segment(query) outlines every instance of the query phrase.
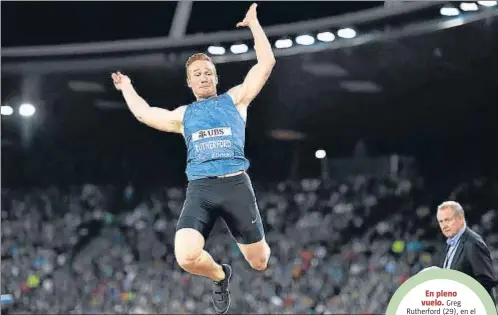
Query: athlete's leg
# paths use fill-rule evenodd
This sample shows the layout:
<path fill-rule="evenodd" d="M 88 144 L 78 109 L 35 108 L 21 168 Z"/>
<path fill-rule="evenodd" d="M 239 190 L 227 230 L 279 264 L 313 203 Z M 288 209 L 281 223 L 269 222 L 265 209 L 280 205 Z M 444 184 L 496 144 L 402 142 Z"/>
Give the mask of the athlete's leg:
<path fill-rule="evenodd" d="M 265 239 L 251 244 L 247 244 L 237 243 L 239 248 L 247 261 L 253 269 L 261 271 L 265 270 L 267 267 L 271 252 L 270 248 Z"/>
<path fill-rule="evenodd" d="M 216 313 L 221 314 L 225 314 L 228 310 L 231 302 L 229 289 L 229 285 L 232 272 L 230 265 L 220 265 L 216 263 L 208 252 L 204 250 L 205 241 L 209 235 L 219 214 L 218 212 L 217 199 L 210 180 L 205 179 L 189 183 L 186 199 L 184 206 L 177 225 L 177 231 L 175 237 L 175 256 L 177 261 L 182 268 L 190 273 L 211 278 L 214 282 L 213 287 L 212 300 Z"/>
<path fill-rule="evenodd" d="M 177 224 L 175 238 L 175 257 L 181 268 L 190 273 L 197 275 L 208 277 L 215 281 L 223 280 L 224 276 L 223 268 L 213 260 L 210 254 L 204 250 L 205 242 L 211 231 L 217 218 L 217 213 L 207 205 L 211 196 L 203 189 L 204 185 L 203 181 L 195 181 L 189 183 L 187 188 L 186 197 L 180 217 Z"/>
<path fill-rule="evenodd" d="M 175 239 L 175 256 L 177 261 L 181 268 L 190 273 L 196 275 L 208 277 L 214 281 L 219 281 L 225 279 L 225 274 L 221 265 L 217 264 L 209 253 L 203 249 L 205 244 L 205 240 L 202 234 L 198 231 L 192 228 L 182 228 L 176 232 Z"/>
<path fill-rule="evenodd" d="M 256 198 L 249 176 L 245 173 L 235 178 L 227 180 L 226 188 L 227 200 L 224 204 L 222 215 L 227 224 L 232 235 L 236 241 L 240 250 L 251 267 L 257 270 L 266 270 L 271 251 L 265 239 L 264 229 L 258 207 L 257 206 Z"/>

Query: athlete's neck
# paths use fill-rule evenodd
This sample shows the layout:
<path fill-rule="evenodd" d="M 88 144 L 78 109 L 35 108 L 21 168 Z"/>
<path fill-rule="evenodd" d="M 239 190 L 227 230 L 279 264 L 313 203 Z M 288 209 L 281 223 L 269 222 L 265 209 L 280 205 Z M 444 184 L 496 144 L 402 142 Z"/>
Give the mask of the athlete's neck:
<path fill-rule="evenodd" d="M 197 101 L 207 100 L 208 99 L 213 98 L 218 96 L 217 93 L 214 94 L 207 97 L 198 97 L 196 96 Z"/>

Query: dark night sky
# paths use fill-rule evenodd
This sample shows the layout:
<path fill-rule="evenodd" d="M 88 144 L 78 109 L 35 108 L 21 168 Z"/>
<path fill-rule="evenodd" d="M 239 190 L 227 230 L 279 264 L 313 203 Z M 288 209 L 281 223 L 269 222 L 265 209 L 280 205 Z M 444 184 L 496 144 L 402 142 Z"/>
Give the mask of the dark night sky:
<path fill-rule="evenodd" d="M 263 177 L 285 175 L 292 160 L 294 148 L 275 141 L 266 136 L 268 130 L 275 128 L 292 128 L 307 133 L 310 137 L 298 148 L 301 152 L 300 172 L 312 174 L 318 172 L 313 153 L 318 147 L 327 149 L 330 157 L 349 154 L 358 139 L 364 138 L 372 151 L 381 154 L 392 152 L 417 157 L 422 168 L 432 176 L 460 175 L 463 171 L 490 172 L 497 159 L 490 143 L 496 143 L 496 125 L 492 119 L 496 114 L 496 86 L 486 83 L 495 68 L 493 29 L 483 23 L 476 23 L 459 29 L 350 49 L 281 58 L 260 106 L 253 106 L 246 150 L 252 162 L 252 171 Z M 117 178 L 134 177 L 135 168 L 130 168 L 126 174 L 116 161 L 144 165 L 146 178 L 164 179 L 162 174 L 177 174 L 182 179 L 185 159 L 183 142 L 174 135 L 161 134 L 136 122 L 127 111 L 104 111 L 92 105 L 98 100 L 118 100 L 120 96 L 112 90 L 99 94 L 71 92 L 67 80 L 87 80 L 104 83 L 111 88 L 107 73 L 71 74 L 54 75 L 44 80 L 44 106 L 48 115 L 37 135 L 38 146 L 30 151 L 40 169 L 50 174 L 52 164 L 57 168 L 59 159 L 66 159 L 68 170 L 108 178 L 111 164 Z M 177 3 L 173 2 L 2 2 L 2 45 L 7 47 L 167 36 Z M 381 6 L 383 2 L 350 2 L 328 1 L 313 2 L 261 1 L 257 12 L 263 26 L 336 15 Z M 188 34 L 235 29 L 235 24 L 243 18 L 251 2 L 216 2 L 200 1 L 194 3 Z M 181 75 L 167 72 L 163 68 L 135 71 L 141 93 L 161 106 L 173 106 L 189 95 L 182 77 L 173 93 L 164 88 Z M 377 97 L 347 92 L 339 88 L 337 78 L 324 78 L 301 72 L 301 65 L 315 61 L 319 64 L 331 59 L 350 73 L 353 79 L 373 80 L 383 85 L 385 91 Z M 15 105 L 18 100 L 20 79 L 15 76 L 4 76 L 2 82 L 2 97 Z M 42 176 L 35 172 L 25 173 L 21 166 L 11 171 L 10 180 L 23 182 L 29 174 L 34 174 L 34 180 L 52 180 L 52 175 Z M 233 75 L 222 75 L 222 82 L 235 82 L 248 68 L 246 63 L 232 63 Z M 2 134 L 9 129 L 14 140 L 17 136 L 14 116 L 10 126 L 2 120 Z M 8 161 L 17 165 L 22 151 L 13 146 Z M 431 18 L 440 14 L 437 9 L 427 11 Z M 444 53 L 435 57 L 433 50 L 439 46 Z M 403 16 L 396 20 L 406 23 L 409 17 Z M 58 156 L 63 151 L 68 157 Z M 476 50 L 468 47 L 488 48 Z M 454 91 L 460 92 L 447 98 Z"/>
<path fill-rule="evenodd" d="M 71 2 L 7 2 L 3 1 L 1 5 L 2 19 L 2 47 L 70 43 L 75 42 L 98 41 L 163 36 L 167 36 L 176 6 L 176 2 L 164 2 L 160 1 L 148 2 L 109 2 L 105 1 Z M 338 15 L 353 11 L 357 11 L 382 5 L 382 2 L 356 2 L 322 1 L 293 2 L 281 1 L 268 2 L 264 1 L 259 2 L 258 13 L 260 21 L 264 25 L 277 24 L 320 17 Z M 234 29 L 237 22 L 242 19 L 251 2 L 209 1 L 200 1 L 194 3 L 187 32 L 192 33 Z"/>

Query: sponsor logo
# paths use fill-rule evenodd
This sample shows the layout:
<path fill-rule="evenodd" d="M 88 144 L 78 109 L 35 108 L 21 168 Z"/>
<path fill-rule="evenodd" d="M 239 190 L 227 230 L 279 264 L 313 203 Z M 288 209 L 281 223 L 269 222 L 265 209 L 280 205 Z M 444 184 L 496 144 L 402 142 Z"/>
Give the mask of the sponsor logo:
<path fill-rule="evenodd" d="M 223 136 L 230 136 L 232 135 L 231 128 L 229 127 L 224 127 L 222 128 L 217 128 L 202 130 L 197 131 L 192 134 L 192 141 L 196 141 L 209 138 Z"/>

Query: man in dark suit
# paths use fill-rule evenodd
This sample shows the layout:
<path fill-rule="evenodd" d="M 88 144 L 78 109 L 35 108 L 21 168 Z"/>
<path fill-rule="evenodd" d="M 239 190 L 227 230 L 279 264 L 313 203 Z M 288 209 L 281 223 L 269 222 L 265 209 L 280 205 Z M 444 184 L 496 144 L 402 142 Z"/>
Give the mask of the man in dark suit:
<path fill-rule="evenodd" d="M 493 292 L 493 288 L 497 285 L 497 279 L 493 270 L 490 252 L 486 244 L 480 235 L 467 227 L 463 208 L 458 202 L 452 201 L 447 201 L 438 206 L 437 219 L 442 232 L 447 239 L 447 245 L 446 252 L 441 262 L 440 267 L 450 269 L 457 270 L 466 274 L 478 281 L 488 292 L 496 304 Z"/>

